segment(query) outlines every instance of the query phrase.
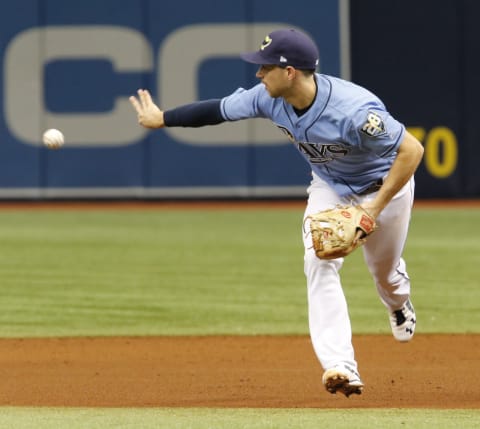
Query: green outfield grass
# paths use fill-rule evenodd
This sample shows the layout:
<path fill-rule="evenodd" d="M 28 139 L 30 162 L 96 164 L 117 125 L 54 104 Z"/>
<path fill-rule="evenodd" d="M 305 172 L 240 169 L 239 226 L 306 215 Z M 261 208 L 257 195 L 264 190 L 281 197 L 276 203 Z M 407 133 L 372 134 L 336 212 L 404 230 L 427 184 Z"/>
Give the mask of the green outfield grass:
<path fill-rule="evenodd" d="M 0 336 L 116 335 L 248 333 L 288 333 L 305 331 L 305 296 L 302 273 L 302 255 L 299 240 L 298 211 L 268 211 L 259 212 L 212 211 L 36 212 L 0 213 L 0 270 L 2 294 Z"/>
<path fill-rule="evenodd" d="M 417 333 L 480 333 L 480 290 L 477 285 L 480 274 L 480 236 L 474 224 L 480 219 L 480 209 L 432 209 L 420 208 L 413 211 L 409 237 L 404 254 L 412 284 L 412 297 L 417 312 Z M 350 308 L 355 332 L 370 333 L 389 333 L 389 327 L 384 325 L 385 315 L 383 308 L 376 305 L 374 295 L 373 286 L 369 289 L 370 279 L 362 260 L 361 251 L 350 256 L 356 261 L 348 261 L 344 266 L 345 290 L 351 303 Z"/>
<path fill-rule="evenodd" d="M 0 408 L 0 427 L 20 429 L 103 429 L 108 428 L 127 429 L 312 429 L 325 428 L 342 429 L 346 428 L 365 429 L 402 429 L 406 428 L 419 429 L 437 429 L 456 428 L 469 429 L 478 428 L 480 424 L 480 412 L 476 410 L 421 410 L 395 409 L 391 410 L 375 409 L 358 410 L 354 409 L 332 410 L 297 409 L 201 409 L 197 408 L 185 409 L 169 408 L 161 409 L 73 409 Z"/>
<path fill-rule="evenodd" d="M 17 211 L 0 212 L 0 276 L 1 280 L 0 337 L 102 335 L 263 334 L 307 334 L 306 289 L 303 273 L 303 258 L 300 234 L 302 210 L 291 209 L 223 211 Z M 411 231 L 405 252 L 413 285 L 413 298 L 419 318 L 418 332 L 480 332 L 480 292 L 478 287 L 480 243 L 476 229 L 480 213 L 479 209 L 416 209 L 413 215 Z M 349 301 L 354 333 L 388 333 L 389 329 L 384 308 L 380 303 L 359 252 L 347 257 L 343 270 L 344 288 Z"/>

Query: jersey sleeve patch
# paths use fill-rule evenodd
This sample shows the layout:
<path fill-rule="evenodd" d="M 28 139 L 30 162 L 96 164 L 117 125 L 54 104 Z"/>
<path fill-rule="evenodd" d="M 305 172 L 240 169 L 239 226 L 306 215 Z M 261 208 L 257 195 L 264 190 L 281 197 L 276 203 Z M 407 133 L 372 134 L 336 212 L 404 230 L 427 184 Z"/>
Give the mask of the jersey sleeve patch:
<path fill-rule="evenodd" d="M 367 135 L 371 137 L 379 137 L 387 133 L 385 125 L 383 119 L 376 113 L 368 110 L 366 121 L 360 129 L 360 131 Z"/>

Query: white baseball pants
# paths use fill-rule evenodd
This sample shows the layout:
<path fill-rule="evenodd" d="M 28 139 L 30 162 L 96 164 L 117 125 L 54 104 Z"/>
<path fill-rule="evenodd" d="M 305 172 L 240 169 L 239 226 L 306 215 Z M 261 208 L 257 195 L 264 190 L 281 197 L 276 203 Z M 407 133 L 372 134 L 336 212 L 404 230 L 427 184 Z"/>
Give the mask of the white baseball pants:
<path fill-rule="evenodd" d="M 303 239 L 305 248 L 304 269 L 307 281 L 309 325 L 311 339 L 316 355 L 325 370 L 341 363 L 346 363 L 357 369 L 352 342 L 352 333 L 348 309 L 339 274 L 344 258 L 329 260 L 321 260 L 314 254 L 308 220 L 303 226 Z M 387 309 L 391 311 L 401 308 L 410 295 L 410 284 L 402 254 L 407 236 L 414 194 L 414 177 L 399 191 L 377 218 L 378 229 L 370 236 L 362 247 L 364 258 L 376 286 L 379 297 Z M 305 213 L 305 217 L 316 212 L 341 204 L 360 204 L 374 198 L 375 193 L 367 195 L 344 198 L 339 197 L 326 182 L 314 175 L 311 185 L 308 189 L 309 198 Z"/>

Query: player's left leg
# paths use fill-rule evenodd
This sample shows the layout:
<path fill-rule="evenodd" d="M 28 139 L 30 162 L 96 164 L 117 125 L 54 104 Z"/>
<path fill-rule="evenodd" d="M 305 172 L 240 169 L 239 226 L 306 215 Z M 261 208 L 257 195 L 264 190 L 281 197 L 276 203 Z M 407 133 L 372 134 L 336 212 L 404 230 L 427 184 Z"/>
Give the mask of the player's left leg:
<path fill-rule="evenodd" d="M 414 311 L 410 301 L 411 286 L 409 277 L 406 268 L 406 264 L 402 256 L 407 237 L 413 201 L 414 189 L 413 177 L 392 200 L 377 218 L 378 229 L 368 238 L 363 248 L 364 257 L 370 272 L 374 279 L 379 296 L 389 312 L 392 331 L 396 339 L 400 341 L 408 341 L 413 336 L 416 320 Z M 364 198 L 373 198 L 372 194 Z"/>

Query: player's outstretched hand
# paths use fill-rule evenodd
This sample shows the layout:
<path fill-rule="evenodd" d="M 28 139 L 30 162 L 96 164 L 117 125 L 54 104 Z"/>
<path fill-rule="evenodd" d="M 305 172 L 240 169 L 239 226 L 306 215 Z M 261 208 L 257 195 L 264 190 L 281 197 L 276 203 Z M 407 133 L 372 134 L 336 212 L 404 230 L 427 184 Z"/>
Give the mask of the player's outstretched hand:
<path fill-rule="evenodd" d="M 138 120 L 139 124 L 147 128 L 161 128 L 165 126 L 164 122 L 164 118 L 163 111 L 154 103 L 148 90 L 139 89 L 137 92 L 138 98 L 131 96 L 129 100 L 137 113 Z"/>

